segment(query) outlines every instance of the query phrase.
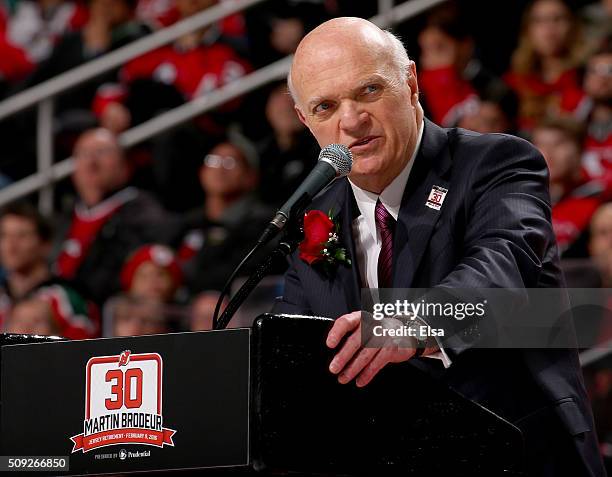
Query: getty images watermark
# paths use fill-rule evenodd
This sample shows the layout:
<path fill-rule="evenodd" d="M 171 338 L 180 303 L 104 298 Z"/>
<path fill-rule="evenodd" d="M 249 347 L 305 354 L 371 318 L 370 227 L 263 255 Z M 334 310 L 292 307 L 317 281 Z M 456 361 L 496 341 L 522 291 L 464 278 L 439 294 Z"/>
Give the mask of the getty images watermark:
<path fill-rule="evenodd" d="M 453 289 L 438 287 L 427 289 L 362 289 L 362 340 L 365 347 L 414 346 L 414 337 L 435 339 L 438 344 L 449 347 L 466 345 L 483 348 L 586 348 L 610 346 L 612 342 L 612 289 L 562 289 L 558 288 L 536 289 Z"/>

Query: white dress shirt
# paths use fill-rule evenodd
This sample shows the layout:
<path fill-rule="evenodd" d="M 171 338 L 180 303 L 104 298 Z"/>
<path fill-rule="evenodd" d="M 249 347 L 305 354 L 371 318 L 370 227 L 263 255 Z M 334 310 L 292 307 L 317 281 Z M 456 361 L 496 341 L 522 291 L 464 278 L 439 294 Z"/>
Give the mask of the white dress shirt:
<path fill-rule="evenodd" d="M 418 133 L 417 142 L 412 156 L 398 176 L 382 191 L 380 195 L 364 190 L 355 185 L 349 178 L 349 182 L 353 191 L 360 214 L 352 223 L 352 228 L 356 250 L 356 259 L 361 276 L 361 283 L 368 288 L 378 288 L 378 258 L 381 251 L 382 241 L 375 222 L 375 208 L 378 198 L 397 222 L 401 202 L 407 182 L 417 154 L 421 144 L 425 124 L 421 122 Z M 440 352 L 434 353 L 426 357 L 441 359 L 446 368 L 452 363 L 444 351 L 440 346 Z"/>

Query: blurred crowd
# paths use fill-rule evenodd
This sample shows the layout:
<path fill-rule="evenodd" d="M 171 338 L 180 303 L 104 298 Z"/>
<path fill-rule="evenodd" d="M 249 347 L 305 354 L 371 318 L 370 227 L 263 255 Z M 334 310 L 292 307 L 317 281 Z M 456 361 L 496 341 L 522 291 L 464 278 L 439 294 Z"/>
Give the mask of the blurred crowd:
<path fill-rule="evenodd" d="M 54 157 L 74 157 L 76 167 L 70 179 L 57 186 L 54 218 L 43 218 L 28 201 L 9 205 L 0 214 L 0 262 L 4 276 L 0 291 L 0 323 L 4 331 L 62 335 L 71 338 L 135 335 L 210 328 L 214 306 L 226 279 L 260 234 L 276 207 L 285 200 L 315 164 L 319 148 L 296 116 L 284 82 L 276 82 L 236 99 L 131 149 L 124 150 L 117 139 L 121 133 L 183 103 L 224 86 L 292 52 L 307 31 L 330 17 L 345 15 L 368 17 L 377 13 L 377 2 L 272 0 L 187 35 L 57 97 L 54 110 Z M 484 24 L 475 29 L 468 1 L 446 2 L 397 28 L 417 64 L 421 101 L 429 118 L 442 126 L 457 126 L 485 133 L 508 133 L 524 137 L 540 150 L 549 166 L 553 224 L 569 285 L 573 287 L 612 287 L 612 0 L 588 1 L 542 0 L 509 2 L 505 9 L 515 14 L 507 20 L 486 2 L 480 2 L 499 36 L 483 38 Z M 0 0 L 0 100 L 6 98 L 214 5 L 220 0 Z M 36 171 L 35 111 L 26 111 L 0 122 L 0 188 Z M 612 380 L 608 365 L 587 375 L 594 402 L 610 403 Z M 489 43 L 507 44 L 508 54 L 501 55 Z M 612 417 L 600 430 L 602 435 L 612 432 Z"/>

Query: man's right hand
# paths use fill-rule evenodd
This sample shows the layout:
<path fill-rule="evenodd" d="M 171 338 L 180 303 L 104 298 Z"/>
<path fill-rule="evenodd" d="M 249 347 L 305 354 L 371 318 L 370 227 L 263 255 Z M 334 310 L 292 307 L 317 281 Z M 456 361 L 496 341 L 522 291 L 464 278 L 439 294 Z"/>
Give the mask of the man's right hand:
<path fill-rule="evenodd" d="M 334 357 L 329 368 L 332 373 L 338 375 L 338 381 L 344 385 L 354 379 L 358 387 L 365 387 L 388 363 L 397 363 L 409 360 L 415 355 L 416 349 L 408 347 L 390 346 L 379 348 L 362 348 L 362 331 L 361 310 L 339 317 L 335 322 L 327 337 L 326 343 L 329 348 L 335 349 L 346 336 L 344 344 Z"/>

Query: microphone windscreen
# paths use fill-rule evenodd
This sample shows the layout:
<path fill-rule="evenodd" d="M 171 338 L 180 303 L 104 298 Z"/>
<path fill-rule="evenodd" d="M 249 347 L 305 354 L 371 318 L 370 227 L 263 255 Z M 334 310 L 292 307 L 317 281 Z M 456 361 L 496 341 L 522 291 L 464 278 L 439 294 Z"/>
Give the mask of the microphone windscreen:
<path fill-rule="evenodd" d="M 331 144 L 322 148 L 322 149 L 319 155 L 319 161 L 322 160 L 332 165 L 336 171 L 338 177 L 342 177 L 347 175 L 350 173 L 352 166 L 352 153 L 346 146 L 339 144 Z"/>

